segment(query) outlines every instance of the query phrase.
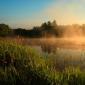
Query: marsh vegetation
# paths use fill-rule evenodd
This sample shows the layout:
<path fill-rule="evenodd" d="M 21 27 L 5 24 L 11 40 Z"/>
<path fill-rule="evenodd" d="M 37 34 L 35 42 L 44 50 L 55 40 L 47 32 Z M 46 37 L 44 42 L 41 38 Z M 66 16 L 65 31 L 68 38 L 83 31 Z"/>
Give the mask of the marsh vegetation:
<path fill-rule="evenodd" d="M 81 26 L 76 25 L 68 26 L 58 26 L 54 21 L 53 23 L 47 22 L 49 23 L 44 23 L 39 27 L 34 27 L 34 28 L 30 30 L 20 29 L 12 29 L 8 26 L 4 24 L 0 24 L 1 33 L 0 38 L 0 84 L 3 85 L 85 85 L 85 38 L 84 31 L 82 31 L 84 27 L 83 25 Z M 75 30 L 74 28 L 75 26 Z M 49 30 L 50 28 L 50 32 Z M 70 30 L 70 34 L 69 32 Z"/>

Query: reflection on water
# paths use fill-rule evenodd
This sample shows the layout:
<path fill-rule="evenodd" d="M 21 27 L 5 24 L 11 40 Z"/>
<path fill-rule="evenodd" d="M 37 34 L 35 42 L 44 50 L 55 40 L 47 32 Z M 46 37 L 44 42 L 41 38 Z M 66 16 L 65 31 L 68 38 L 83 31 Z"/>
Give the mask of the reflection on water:
<path fill-rule="evenodd" d="M 44 39 L 28 39 L 24 40 L 24 43 L 22 43 L 30 46 L 30 47 L 34 48 L 37 52 L 43 54 L 41 55 L 46 54 L 51 55 L 51 60 L 50 57 L 48 56 L 51 61 L 53 60 L 53 61 L 57 67 L 61 68 L 64 67 L 62 68 L 69 66 L 77 66 L 83 68 L 85 68 L 85 38 L 81 37 L 83 38 L 75 37 L 77 38 L 58 38 Z"/>
<path fill-rule="evenodd" d="M 51 59 L 55 61 L 52 61 L 55 63 L 55 67 L 59 68 L 60 69 L 64 69 L 65 67 L 72 66 L 79 67 L 83 69 L 84 67 L 85 69 L 85 50 L 79 49 L 75 49 L 61 48 L 57 48 L 56 46 L 56 50 L 54 47 L 55 51 L 55 52 L 52 50 L 49 51 L 49 49 L 48 50 L 46 46 L 46 50 L 45 47 L 43 51 L 43 48 L 40 46 L 34 46 L 33 49 L 34 47 L 37 51 L 38 52 L 42 53 L 43 54 L 48 53 L 48 55 L 51 55 L 52 53 Z M 52 47 L 49 46 L 50 49 Z"/>
<path fill-rule="evenodd" d="M 59 49 L 58 51 L 57 49 L 56 56 L 54 58 L 56 62 L 56 65 L 61 65 L 62 68 L 62 66 L 66 67 L 70 66 L 81 67 L 79 68 L 84 69 L 85 67 L 85 50 L 77 49 Z"/>

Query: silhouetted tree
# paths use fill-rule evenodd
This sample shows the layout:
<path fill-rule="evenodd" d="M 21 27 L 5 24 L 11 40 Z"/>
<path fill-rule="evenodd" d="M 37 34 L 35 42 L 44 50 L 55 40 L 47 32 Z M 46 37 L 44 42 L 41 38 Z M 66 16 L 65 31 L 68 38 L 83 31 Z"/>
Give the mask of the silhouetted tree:
<path fill-rule="evenodd" d="M 52 26 L 57 27 L 57 24 L 55 19 L 52 23 Z"/>
<path fill-rule="evenodd" d="M 52 22 L 50 21 L 42 23 L 41 26 L 39 26 L 33 27 L 33 28 L 28 30 L 28 29 L 19 28 L 15 29 L 10 29 L 10 27 L 8 25 L 4 24 L 0 24 L 0 36 L 9 36 L 14 34 L 14 36 L 20 36 L 33 38 L 48 37 L 62 37 L 64 35 L 66 35 L 64 34 L 68 31 L 66 30 L 76 30 L 75 31 L 74 33 L 74 31 L 70 32 L 72 31 L 69 32 L 71 33 L 67 33 L 71 36 L 73 33 L 75 34 L 75 32 L 76 32 L 77 35 L 80 35 L 82 31 L 83 36 L 84 34 L 85 36 L 85 25 L 79 26 L 81 25 L 74 24 L 76 25 L 57 25 L 56 21 L 55 20 Z"/>
<path fill-rule="evenodd" d="M 27 30 L 20 28 L 16 29 L 14 29 L 14 34 L 18 36 L 27 36 Z"/>
<path fill-rule="evenodd" d="M 8 25 L 4 24 L 0 24 L 0 36 L 9 36 L 10 35 L 12 31 Z"/>

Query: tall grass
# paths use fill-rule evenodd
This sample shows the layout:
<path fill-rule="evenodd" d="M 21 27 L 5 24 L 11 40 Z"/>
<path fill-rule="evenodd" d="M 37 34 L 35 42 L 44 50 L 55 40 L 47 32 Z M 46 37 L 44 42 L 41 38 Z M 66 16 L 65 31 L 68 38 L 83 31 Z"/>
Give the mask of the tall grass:
<path fill-rule="evenodd" d="M 85 85 L 85 72 L 80 70 L 79 68 L 71 68 L 73 67 L 66 68 L 61 72 L 56 70 L 52 61 L 51 63 L 48 58 L 45 57 L 45 55 L 42 55 L 40 54 L 35 50 L 34 49 L 27 46 L 23 46 L 16 43 L 16 42 L 5 40 L 0 40 L 0 85 Z M 47 57 L 49 57 L 48 54 Z M 52 54 L 51 57 L 53 56 Z"/>

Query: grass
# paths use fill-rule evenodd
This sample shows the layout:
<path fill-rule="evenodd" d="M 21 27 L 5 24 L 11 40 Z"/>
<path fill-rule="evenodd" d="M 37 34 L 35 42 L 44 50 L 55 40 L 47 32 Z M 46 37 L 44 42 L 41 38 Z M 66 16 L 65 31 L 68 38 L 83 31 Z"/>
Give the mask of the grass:
<path fill-rule="evenodd" d="M 85 70 L 81 71 L 80 68 L 76 67 L 78 68 L 70 67 L 66 68 L 63 70 L 61 71 L 56 69 L 58 65 L 57 64 L 55 68 L 54 61 L 55 59 L 52 61 L 48 58 L 53 57 L 53 55 L 42 55 L 37 52 L 37 51 L 32 48 L 28 46 L 24 46 L 17 43 L 13 41 L 5 40 L 0 40 L 0 85 L 85 85 Z M 55 55 L 59 57 L 57 54 Z"/>

